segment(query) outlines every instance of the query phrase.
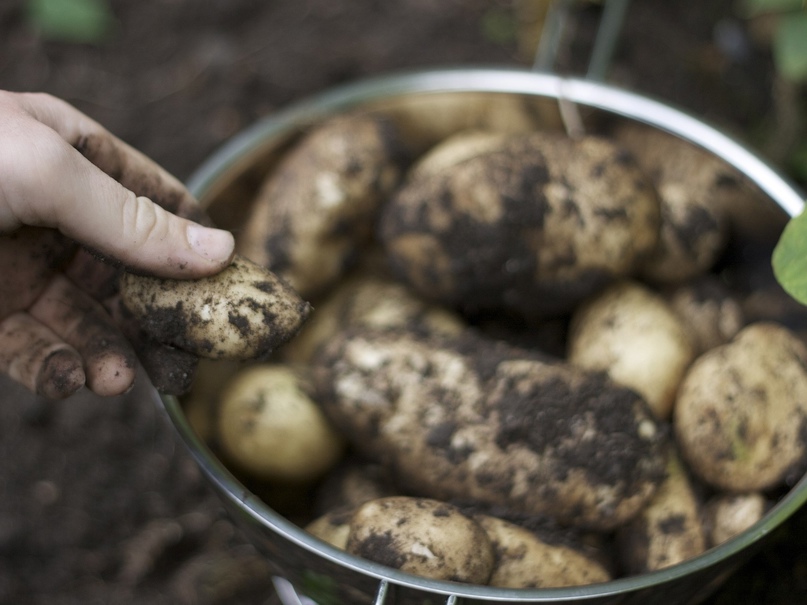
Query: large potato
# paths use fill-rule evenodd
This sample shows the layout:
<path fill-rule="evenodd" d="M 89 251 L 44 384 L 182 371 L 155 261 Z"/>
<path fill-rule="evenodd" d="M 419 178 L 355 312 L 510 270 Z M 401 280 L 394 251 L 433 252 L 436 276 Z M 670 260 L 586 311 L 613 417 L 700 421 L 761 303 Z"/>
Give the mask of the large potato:
<path fill-rule="evenodd" d="M 602 376 L 559 363 L 552 363 L 509 347 L 467 334 L 454 340 L 402 332 L 365 330 L 336 336 L 318 353 L 320 371 L 323 409 L 359 451 L 393 469 L 396 481 L 415 493 L 442 500 L 468 499 L 509 508 L 526 514 L 549 515 L 565 523 L 609 530 L 635 515 L 652 495 L 663 476 L 665 434 L 644 401 L 633 391 L 612 383 Z"/>
<path fill-rule="evenodd" d="M 775 323 L 757 322 L 745 328 L 729 343 L 710 350 L 695 361 L 682 380 L 674 411 L 674 430 L 682 455 L 697 475 L 714 487 L 732 492 L 746 492 L 770 489 L 800 476 L 807 462 L 807 347 L 784 327 Z"/>
<path fill-rule="evenodd" d="M 354 260 L 359 250 L 371 237 L 379 205 L 398 182 L 402 169 L 402 160 L 396 133 L 388 121 L 375 116 L 359 115 L 334 119 L 311 131 L 284 158 L 264 182 L 238 240 L 239 253 L 278 273 L 306 298 L 318 295 L 335 283 Z"/>
<path fill-rule="evenodd" d="M 154 339 L 205 358 L 216 359 L 245 360 L 265 358 L 278 346 L 286 342 L 298 331 L 310 312 L 310 305 L 275 274 L 237 255 L 230 266 L 214 276 L 193 280 L 167 279 L 124 273 L 121 278 L 120 289 L 123 305 L 135 316 L 145 332 Z"/>
<path fill-rule="evenodd" d="M 642 258 L 657 245 L 659 220 L 659 204 L 652 186 L 627 153 L 602 138 L 588 137 L 578 140 L 544 132 L 510 137 L 497 148 L 461 161 L 438 173 L 408 180 L 383 208 L 379 230 L 394 269 L 421 295 L 470 310 L 509 309 L 530 318 L 570 311 L 573 305 L 614 279 L 633 274 Z"/>
<path fill-rule="evenodd" d="M 346 551 L 392 568 L 427 578 L 486 585 L 495 565 L 493 547 L 485 531 L 473 520 L 462 513 L 460 509 L 449 504 L 428 499 L 398 496 L 370 501 L 359 507 L 351 519 Z"/>
<path fill-rule="evenodd" d="M 660 419 L 669 419 L 679 384 L 695 354 L 684 324 L 660 295 L 637 282 L 623 281 L 611 286 L 579 307 L 573 315 L 570 329 L 568 361 L 584 369 L 605 371 L 614 380 L 635 390 L 642 395 Z"/>

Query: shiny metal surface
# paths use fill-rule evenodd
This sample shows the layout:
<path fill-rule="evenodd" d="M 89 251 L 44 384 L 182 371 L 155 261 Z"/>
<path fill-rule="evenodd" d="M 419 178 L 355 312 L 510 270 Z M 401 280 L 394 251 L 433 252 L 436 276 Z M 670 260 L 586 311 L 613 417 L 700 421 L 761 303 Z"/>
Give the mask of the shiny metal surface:
<path fill-rule="evenodd" d="M 162 397 L 167 414 L 210 483 L 218 491 L 226 507 L 256 545 L 264 551 L 279 575 L 288 579 L 296 589 L 322 605 L 364 603 L 400 604 L 405 603 L 620 603 L 694 603 L 708 593 L 807 500 L 807 480 L 802 479 L 759 523 L 735 538 L 695 558 L 664 570 L 596 585 L 569 588 L 516 590 L 465 585 L 419 578 L 352 556 L 316 539 L 272 510 L 234 478 L 190 427 L 176 398 Z M 424 71 L 386 76 L 338 88 L 299 103 L 252 126 L 215 153 L 188 181 L 188 187 L 203 203 L 221 189 L 221 184 L 269 149 L 307 125 L 333 114 L 403 95 L 466 92 L 512 93 L 565 101 L 640 121 L 678 136 L 716 154 L 743 173 L 776 203 L 790 217 L 800 212 L 804 204 L 802 193 L 749 149 L 702 121 L 660 102 L 598 82 L 522 70 L 461 68 Z"/>

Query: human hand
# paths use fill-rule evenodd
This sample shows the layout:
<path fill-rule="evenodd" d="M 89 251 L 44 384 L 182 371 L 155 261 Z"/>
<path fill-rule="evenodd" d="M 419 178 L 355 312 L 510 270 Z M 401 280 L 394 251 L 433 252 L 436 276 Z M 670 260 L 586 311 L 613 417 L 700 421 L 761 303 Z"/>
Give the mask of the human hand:
<path fill-rule="evenodd" d="M 51 398 L 65 398 L 84 386 L 101 396 L 122 394 L 134 383 L 137 361 L 133 348 L 119 327 L 127 321 L 116 310 L 116 277 L 122 268 L 163 277 L 195 278 L 213 274 L 231 263 L 234 243 L 230 233 L 203 226 L 205 216 L 183 185 L 157 165 L 68 104 L 47 94 L 0 92 L 0 325 L 0 370 L 38 394 Z M 138 332 L 129 325 L 124 331 L 130 339 Z"/>

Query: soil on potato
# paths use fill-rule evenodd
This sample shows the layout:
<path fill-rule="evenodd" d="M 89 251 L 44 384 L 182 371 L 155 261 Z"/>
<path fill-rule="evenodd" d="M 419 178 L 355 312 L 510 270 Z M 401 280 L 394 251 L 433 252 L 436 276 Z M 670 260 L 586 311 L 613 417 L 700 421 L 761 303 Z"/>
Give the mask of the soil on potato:
<path fill-rule="evenodd" d="M 24 0 L 0 0 L 0 88 L 49 92 L 68 100 L 184 180 L 212 151 L 254 120 L 305 96 L 367 76 L 411 68 L 441 65 L 529 65 L 511 34 L 511 1 L 423 0 L 340 2 L 329 0 L 157 0 L 150 2 L 109 0 L 118 23 L 113 36 L 100 47 L 44 40 L 24 19 Z M 269 582 L 267 565 L 225 515 L 218 500 L 178 441 L 156 402 L 141 387 L 124 397 L 102 400 L 83 393 L 64 402 L 42 402 L 2 378 L 0 388 L 0 603 L 48 604 L 277 603 Z M 733 13 L 734 0 L 647 0 L 632 3 L 609 79 L 676 104 L 746 140 L 771 121 L 773 72 L 767 49 L 753 43 L 743 22 Z M 773 537 L 771 544 L 724 584 L 707 603 L 797 603 L 807 598 L 807 512 L 798 515 Z M 596 28 L 599 7 L 588 3 L 573 19 L 573 35 L 562 47 L 556 69 L 582 74 Z"/>

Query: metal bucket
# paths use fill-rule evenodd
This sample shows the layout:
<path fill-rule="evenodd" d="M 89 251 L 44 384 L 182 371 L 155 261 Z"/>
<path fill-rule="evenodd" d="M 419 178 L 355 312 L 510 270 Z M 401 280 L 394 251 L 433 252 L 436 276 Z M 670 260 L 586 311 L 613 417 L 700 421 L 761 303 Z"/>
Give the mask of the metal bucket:
<path fill-rule="evenodd" d="M 807 501 L 807 480 L 801 479 L 759 523 L 740 535 L 692 559 L 662 570 L 600 584 L 566 588 L 536 589 L 505 589 L 461 584 L 418 577 L 358 558 L 321 542 L 273 510 L 235 478 L 191 428 L 176 397 L 162 397 L 166 412 L 209 482 L 217 490 L 230 514 L 271 562 L 278 577 L 290 581 L 278 584 L 287 603 L 300 603 L 298 592 L 322 605 L 372 603 L 376 605 L 459 603 L 646 603 L 673 604 L 697 602 L 709 594 L 762 544 L 765 538 Z M 671 133 L 716 155 L 745 175 L 766 197 L 763 212 L 773 216 L 774 232 L 803 208 L 803 195 L 755 154 L 731 138 L 690 115 L 649 98 L 594 81 L 523 70 L 462 68 L 422 71 L 386 76 L 345 86 L 297 104 L 248 128 L 206 161 L 189 180 L 188 186 L 221 225 L 231 227 L 245 216 L 239 206 L 252 195 L 271 161 L 295 135 L 310 125 L 341 112 L 386 105 L 398 99 L 470 94 L 517 95 L 559 108 L 559 115 L 573 113 L 634 120 Z"/>

